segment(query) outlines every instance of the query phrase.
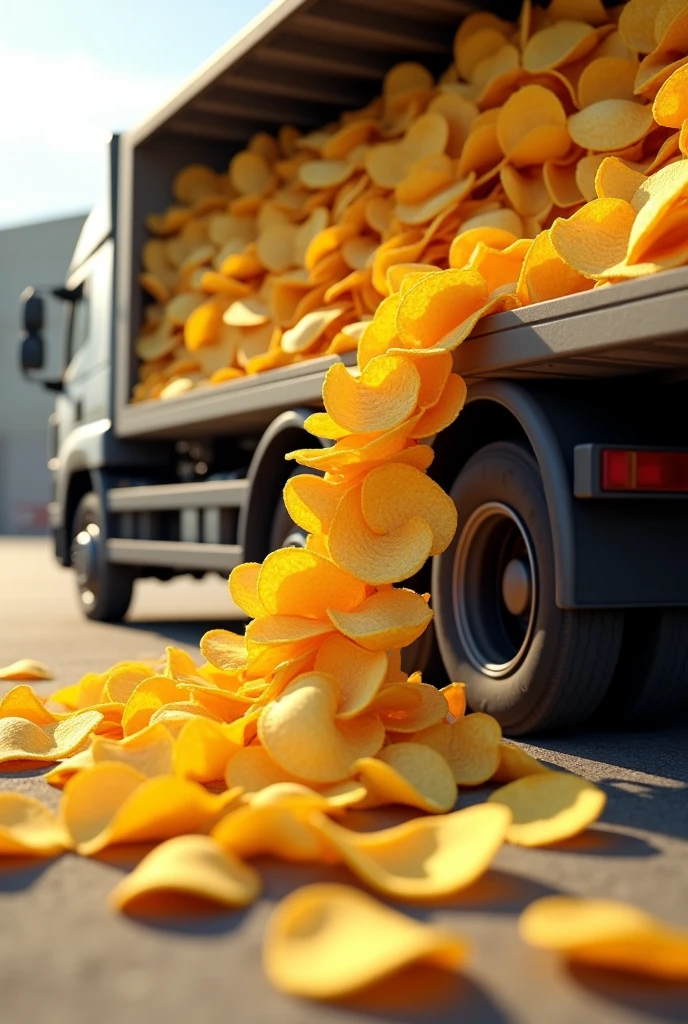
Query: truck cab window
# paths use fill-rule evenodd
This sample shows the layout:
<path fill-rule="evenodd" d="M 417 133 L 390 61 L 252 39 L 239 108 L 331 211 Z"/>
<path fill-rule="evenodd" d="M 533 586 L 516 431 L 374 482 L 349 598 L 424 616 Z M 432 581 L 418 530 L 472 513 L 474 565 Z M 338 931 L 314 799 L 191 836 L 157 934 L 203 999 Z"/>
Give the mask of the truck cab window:
<path fill-rule="evenodd" d="M 69 340 L 68 355 L 69 363 L 88 340 L 90 328 L 90 308 L 88 282 L 82 284 L 80 296 L 72 304 L 69 329 Z"/>

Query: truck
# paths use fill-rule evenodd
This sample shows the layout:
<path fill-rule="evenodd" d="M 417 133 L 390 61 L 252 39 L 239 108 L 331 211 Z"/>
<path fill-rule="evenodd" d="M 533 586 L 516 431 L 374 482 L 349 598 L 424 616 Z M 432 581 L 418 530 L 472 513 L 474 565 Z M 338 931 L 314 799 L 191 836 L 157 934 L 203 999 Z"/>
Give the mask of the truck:
<path fill-rule="evenodd" d="M 455 499 L 459 528 L 450 548 L 427 564 L 410 585 L 432 593 L 434 624 L 406 653 L 408 664 L 438 686 L 450 679 L 465 682 L 469 707 L 493 714 L 512 737 L 592 725 L 633 729 L 675 714 L 688 697 L 688 406 L 688 267 L 489 316 L 455 352 L 455 369 L 468 383 L 468 402 L 455 424 L 433 439 L 435 459 L 428 473 Z M 50 519 L 57 561 L 73 570 L 81 609 L 90 619 L 117 620 L 125 616 L 137 578 L 228 572 L 242 561 L 259 561 L 279 546 L 305 543 L 280 500 L 293 466 L 284 454 L 316 443 L 303 427 L 308 414 L 322 408 L 321 389 L 326 370 L 338 357 L 319 357 L 162 401 L 129 402 L 137 368 L 134 343 L 146 299 L 137 281 L 146 214 L 170 202 L 172 177 L 184 165 L 199 161 L 221 171 L 254 132 L 289 123 L 307 132 L 372 98 L 389 66 L 413 58 L 439 73 L 451 58 L 451 37 L 467 5 L 445 0 L 276 0 L 146 121 L 110 142 L 108 196 L 87 218 L 65 281 L 45 295 L 28 288 L 23 301 L 22 366 L 31 375 L 45 366 L 41 331 L 48 303 L 60 302 L 66 311 L 62 374 L 43 383 L 57 393 L 49 427 Z M 506 17 L 518 17 L 517 3 L 483 5 Z"/>

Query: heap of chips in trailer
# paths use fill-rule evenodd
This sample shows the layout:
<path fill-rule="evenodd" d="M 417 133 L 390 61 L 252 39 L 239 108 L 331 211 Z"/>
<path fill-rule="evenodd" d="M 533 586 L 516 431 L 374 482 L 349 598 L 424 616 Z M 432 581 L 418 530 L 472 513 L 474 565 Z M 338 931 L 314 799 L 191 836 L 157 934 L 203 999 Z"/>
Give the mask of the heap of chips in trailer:
<path fill-rule="evenodd" d="M 231 597 L 251 619 L 244 635 L 212 629 L 201 640 L 202 663 L 171 647 L 158 664 L 126 662 L 55 692 L 50 707 L 22 682 L 0 700 L 0 765 L 51 763 L 46 781 L 65 790 L 58 816 L 38 799 L 0 792 L 0 856 L 56 856 L 66 849 L 91 857 L 113 845 L 149 843 L 153 849 L 111 894 L 114 908 L 140 914 L 150 897 L 193 897 L 225 907 L 248 906 L 260 896 L 261 878 L 251 860 L 260 856 L 343 865 L 363 888 L 396 900 L 440 899 L 460 891 L 484 874 L 504 842 L 529 847 L 559 842 L 584 831 L 604 810 L 604 791 L 577 776 L 548 770 L 518 747 L 503 742 L 499 724 L 485 713 L 468 713 L 461 682 L 439 690 L 401 669 L 401 650 L 416 641 L 433 617 L 429 598 L 402 585 L 432 556 L 446 550 L 457 528 L 455 504 L 427 474 L 434 452 L 426 440 L 455 422 L 466 397 L 465 383 L 453 370 L 452 352 L 485 314 L 612 282 L 681 262 L 688 191 L 683 152 L 688 36 L 688 3 L 638 1 L 607 13 L 596 0 L 554 0 L 546 12 L 525 5 L 518 28 L 485 13 L 467 17 L 456 35 L 456 63 L 437 88 L 417 64 L 390 71 L 381 102 L 304 142 L 285 129 L 277 146 L 262 136 L 231 163 L 233 197 L 208 169 L 184 171 L 176 183 L 182 205 L 153 220 L 157 272 L 149 268 L 147 286 L 161 301 L 149 320 L 149 366 L 138 397 L 193 387 L 205 354 L 238 353 L 215 370 L 217 381 L 329 348 L 357 348 L 358 373 L 334 363 L 322 388 L 325 411 L 312 414 L 306 429 L 334 444 L 295 451 L 287 457 L 320 473 L 292 476 L 283 492 L 288 513 L 308 533 L 306 548 L 283 548 L 231 572 Z M 418 960 L 456 971 L 470 952 L 462 937 L 412 921 L 356 888 L 314 884 L 289 895 L 274 911 L 263 952 L 266 974 L 285 993 L 331 999 L 354 992 Z M 688 978 L 688 936 L 622 903 L 547 898 L 526 908 L 519 925 L 524 941 L 580 962 L 675 979 Z M 347 811 L 392 804 L 422 812 L 394 828 L 362 832 L 347 828 Z M 483 804 L 455 810 L 459 789 L 501 783 Z M 45 679 L 45 666 L 23 661 L 2 671 L 2 678 Z M 222 264 L 210 270 L 222 232 L 227 227 Z M 257 237 L 236 239 L 238 220 Z M 154 349 L 170 336 L 175 349 Z"/>
<path fill-rule="evenodd" d="M 451 268 L 479 273 L 491 300 L 457 324 L 463 337 L 481 316 L 688 263 L 682 208 L 686 179 L 687 14 L 682 0 L 633 0 L 624 6 L 605 9 L 600 0 L 553 0 L 545 10 L 526 1 L 517 25 L 481 11 L 464 19 L 455 37 L 453 62 L 437 82 L 420 63 L 401 63 L 386 73 L 380 98 L 309 135 L 286 125 L 275 138 L 260 132 L 231 160 L 226 174 L 193 163 L 173 179 L 174 205 L 146 220 L 151 235 L 142 252 L 141 285 L 150 297 L 136 350 L 141 364 L 132 400 L 173 398 L 189 391 L 317 356 L 354 351 L 374 312 L 407 276 Z"/>

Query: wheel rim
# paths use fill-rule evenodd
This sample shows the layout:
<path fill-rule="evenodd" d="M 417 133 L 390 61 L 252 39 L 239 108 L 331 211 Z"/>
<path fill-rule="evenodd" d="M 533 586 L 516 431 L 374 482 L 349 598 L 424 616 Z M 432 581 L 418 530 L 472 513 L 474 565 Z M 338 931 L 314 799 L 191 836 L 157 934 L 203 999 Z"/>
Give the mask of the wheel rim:
<path fill-rule="evenodd" d="M 73 541 L 71 549 L 71 561 L 74 569 L 81 600 L 85 607 L 92 607 L 97 599 L 98 587 L 98 569 L 101 543 L 100 530 L 96 523 L 88 523 L 77 534 Z"/>
<path fill-rule="evenodd" d="M 537 568 L 530 537 L 522 520 L 512 508 L 500 502 L 490 502 L 482 505 L 473 512 L 464 525 L 456 547 L 453 570 L 452 600 L 454 620 L 464 650 L 472 665 L 483 674 L 497 679 L 511 674 L 524 658 L 532 638 L 536 614 L 538 593 Z"/>

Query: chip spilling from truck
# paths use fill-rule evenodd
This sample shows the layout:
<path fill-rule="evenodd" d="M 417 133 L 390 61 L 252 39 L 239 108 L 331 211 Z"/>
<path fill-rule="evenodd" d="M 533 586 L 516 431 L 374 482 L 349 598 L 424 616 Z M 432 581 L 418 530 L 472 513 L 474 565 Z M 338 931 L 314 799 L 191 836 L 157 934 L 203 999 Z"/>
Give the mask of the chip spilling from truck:
<path fill-rule="evenodd" d="M 274 912 L 265 941 L 264 970 L 281 991 L 311 998 L 341 998 L 420 960 L 454 972 L 471 956 L 465 937 L 408 918 L 367 893 L 409 902 L 453 896 L 482 877 L 503 845 L 544 846 L 576 836 L 601 817 L 604 790 L 573 774 L 551 770 L 503 738 L 590 721 L 632 722 L 676 709 L 687 695 L 677 656 L 688 644 L 681 495 L 688 493 L 682 367 L 688 363 L 684 332 L 688 253 L 688 0 L 604 7 L 600 0 L 560 0 L 452 18 L 417 4 L 394 20 L 394 46 L 377 50 L 385 7 L 317 3 L 274 5 L 166 108 L 111 148 L 119 205 L 103 235 L 88 226 L 60 300 L 72 303 L 72 355 L 94 343 L 97 316 L 79 340 L 84 308 L 109 295 L 116 382 L 114 421 L 57 402 L 56 497 L 51 507 L 59 558 L 76 569 L 80 600 L 93 619 L 124 616 L 136 576 L 228 572 L 230 597 L 249 620 L 244 633 L 209 630 L 196 657 L 173 647 L 157 662 L 123 662 L 41 697 L 26 682 L 50 677 L 47 667 L 27 660 L 0 672 L 19 683 L 0 700 L 0 764 L 47 764 L 46 783 L 63 790 L 59 814 L 22 793 L 0 793 L 0 854 L 52 857 L 69 850 L 87 858 L 122 844 L 150 844 L 151 850 L 112 892 L 112 906 L 131 915 L 190 897 L 209 906 L 247 907 L 261 896 L 256 856 L 343 865 L 360 887 L 318 883 L 290 894 Z M 524 941 L 580 962 L 667 978 L 688 978 L 688 936 L 624 904 L 551 897 L 527 907 L 519 926 Z M 408 821 L 364 832 L 347 826 L 347 814 L 392 805 L 408 808 Z M 42 325 L 38 295 L 25 305 L 27 353 Z M 490 785 L 485 802 L 456 810 L 460 790 Z M 333 31 L 325 54 L 317 46 L 323 23 Z M 429 60 L 391 60 L 394 47 Z M 642 546 L 630 578 L 627 553 Z"/>

